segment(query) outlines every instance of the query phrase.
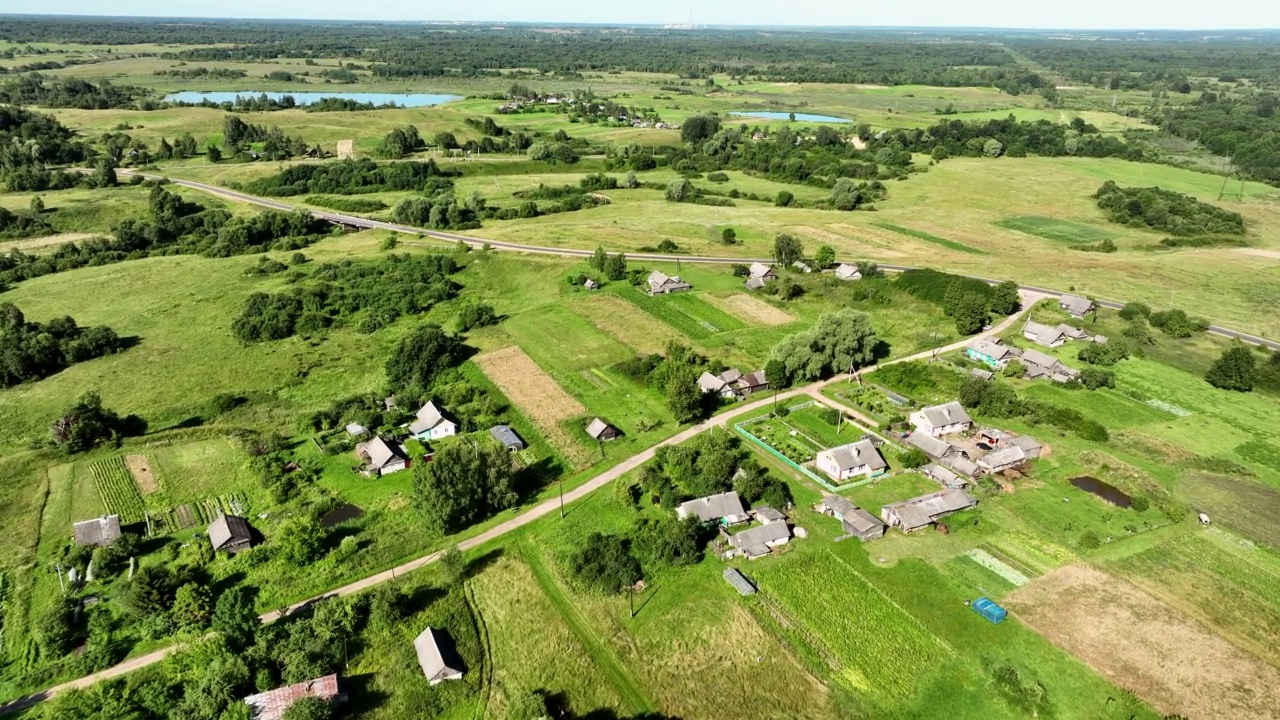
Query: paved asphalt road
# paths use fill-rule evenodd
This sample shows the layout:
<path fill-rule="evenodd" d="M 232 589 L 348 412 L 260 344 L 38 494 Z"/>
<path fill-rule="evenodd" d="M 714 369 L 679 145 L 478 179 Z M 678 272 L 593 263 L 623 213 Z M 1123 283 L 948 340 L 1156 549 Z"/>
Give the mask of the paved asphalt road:
<path fill-rule="evenodd" d="M 337 224 L 368 229 L 381 229 L 453 242 L 462 242 L 475 247 L 488 246 L 497 250 L 571 257 L 589 257 L 593 252 L 588 250 L 549 247 L 499 241 L 384 222 L 347 214 L 313 210 L 311 215 Z M 229 199 L 278 210 L 289 211 L 296 209 L 294 205 L 196 181 L 168 178 L 171 183 Z M 653 254 L 628 254 L 629 259 L 671 262 L 688 262 L 704 264 L 729 264 L 773 261 L 768 258 L 749 258 Z M 1263 345 L 1273 350 L 1280 350 L 1280 343 L 1259 336 L 1210 324 L 1208 332 L 1256 345 Z M 1033 286 L 1019 286 L 1024 290 L 1052 297 L 1061 297 L 1063 291 Z M 879 263 L 879 267 L 890 272 L 900 272 L 914 268 L 908 266 Z M 159 179 L 164 176 L 120 169 L 121 175 L 138 175 L 150 179 Z M 1117 309 L 1123 307 L 1123 302 L 1099 299 L 1098 303 L 1106 308 Z M 978 276 L 968 276 L 993 284 L 1000 281 Z"/>
<path fill-rule="evenodd" d="M 659 447 L 682 443 L 701 433 L 717 427 L 727 428 L 732 419 L 764 408 L 775 402 L 813 393 L 827 385 L 848 379 L 842 374 L 827 380 L 814 383 L 754 401 L 740 404 L 699 424 L 693 426 L 623 461 L 564 494 L 562 501 L 558 496 L 544 501 L 523 512 L 479 534 L 458 543 L 459 550 L 469 551 L 558 511 L 561 506 L 582 498 L 650 460 Z M 0 706 L 1 715 L 31 707 L 62 691 L 86 688 L 100 681 L 126 674 L 163 661 L 167 656 L 181 649 L 181 643 L 137 657 L 96 673 L 64 683 Z M 437 561 L 441 553 L 437 551 L 317 596 L 301 601 L 279 611 L 270 612 L 259 616 L 262 622 L 269 623 L 303 609 L 325 599 L 344 596 L 360 592 Z M 972 338 L 886 362 L 880 366 L 913 360 L 926 359 L 964 347 Z M 1025 310 L 1008 317 L 978 337 L 996 335 L 1016 323 Z M 1044 296 L 1038 293 L 1022 292 L 1024 307 L 1029 307 Z M 862 373 L 873 372 L 879 365 L 861 369 Z"/>

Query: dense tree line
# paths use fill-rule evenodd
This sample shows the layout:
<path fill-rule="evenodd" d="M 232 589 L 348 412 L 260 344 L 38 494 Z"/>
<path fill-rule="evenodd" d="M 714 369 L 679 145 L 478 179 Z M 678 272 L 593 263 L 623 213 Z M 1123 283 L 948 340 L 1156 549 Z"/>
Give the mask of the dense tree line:
<path fill-rule="evenodd" d="M 104 326 L 80 327 L 73 318 L 66 316 L 43 323 L 28 321 L 18 307 L 9 302 L 0 305 L 0 387 L 7 387 L 52 375 L 73 364 L 90 360 L 123 350 L 127 345 L 111 328 Z"/>
<path fill-rule="evenodd" d="M 82 139 L 52 116 L 34 112 L 23 108 L 0 105 L 0 179 L 9 191 L 39 191 L 72 187 L 83 179 L 76 173 L 51 172 L 46 165 L 77 164 L 91 157 L 93 152 Z"/>
<path fill-rule="evenodd" d="M 9 284 L 36 277 L 93 265 L 100 265 L 164 254 L 199 254 L 211 257 L 224 257 L 268 250 L 294 250 L 304 247 L 333 230 L 329 224 L 302 211 L 284 212 L 270 210 L 251 215 L 233 215 L 222 209 L 209 210 L 198 204 L 186 201 L 158 184 L 152 187 L 149 198 L 149 217 L 125 220 L 116 227 L 111 237 L 61 244 L 50 254 L 33 255 L 14 249 L 0 256 L 0 283 Z"/>
<path fill-rule="evenodd" d="M 56 81 L 36 73 L 24 75 L 0 85 L 0 103 L 19 105 L 33 105 L 52 108 L 103 109 L 138 107 L 138 101 L 149 93 L 145 89 L 131 86 L 117 86 L 104 79 L 96 84 L 74 77 L 60 78 Z"/>
<path fill-rule="evenodd" d="M 1233 99 L 1218 96 L 1215 92 L 1205 92 L 1196 102 L 1174 107 L 1167 107 L 1149 118 L 1166 132 L 1200 144 L 1217 154 L 1229 157 L 1237 170 L 1242 176 L 1275 185 L 1280 183 L 1280 96 L 1272 92 L 1259 92 L 1247 98 Z M 1275 82 L 1280 85 L 1280 73 Z"/>
<path fill-rule="evenodd" d="M 437 304 L 455 296 L 458 286 L 448 277 L 459 268 L 450 255 L 429 254 L 425 255 L 392 255 L 374 262 L 344 262 L 317 266 L 310 273 L 296 277 L 291 290 L 277 294 L 255 293 L 249 297 L 240 315 L 232 324 L 232 333 L 243 342 L 248 343 L 282 339 L 297 334 L 312 335 L 360 315 L 356 328 L 361 332 L 371 333 L 406 315 L 421 314 Z"/>
<path fill-rule="evenodd" d="M 1060 74 L 1072 84 L 1085 84 L 1112 90 L 1144 90 L 1167 89 L 1182 93 L 1191 89 L 1189 78 L 1212 78 L 1231 83 L 1247 78 L 1266 86 L 1280 83 L 1280 53 L 1276 49 L 1274 34 L 1244 38 L 1220 38 L 1212 42 L 1205 42 L 1202 34 L 1166 32 L 1157 37 L 1148 34 L 1114 33 L 1113 42 L 1085 42 L 1067 39 L 1022 39 L 1011 44 L 1014 50 Z"/>
<path fill-rule="evenodd" d="M 1110 438 L 1106 428 L 1096 421 L 1086 418 L 1078 411 L 1035 399 L 1019 397 L 1012 387 L 998 380 L 986 380 L 970 376 L 964 382 L 959 391 L 958 398 L 962 405 L 984 416 L 992 418 L 1004 418 L 1021 417 L 1033 424 L 1044 424 L 1074 433 L 1086 440 L 1105 442 Z"/>
<path fill-rule="evenodd" d="M 452 188 L 452 183 L 448 178 L 457 173 L 441 169 L 433 160 L 405 162 L 379 163 L 366 159 L 319 164 L 297 165 L 287 168 L 279 174 L 262 178 L 243 184 L 240 189 L 254 194 L 275 197 L 294 196 L 314 193 L 345 195 L 391 191 L 410 191 L 431 192 Z"/>
<path fill-rule="evenodd" d="M 1177 237 L 1224 235 L 1243 235 L 1245 230 L 1244 216 L 1201 201 L 1189 195 L 1156 187 L 1140 188 L 1126 188 L 1118 186 L 1114 181 L 1106 181 L 1095 194 L 1098 207 L 1106 211 L 1110 220 L 1116 223 L 1162 231 Z"/>
<path fill-rule="evenodd" d="M 1098 129 L 1077 117 L 1068 124 L 1055 123 L 1050 121 L 1020 122 L 1012 115 L 1004 119 L 981 122 L 954 120 L 944 120 L 926 129 L 897 129 L 867 139 L 869 148 L 876 151 L 876 159 L 882 158 L 879 151 L 886 149 L 896 153 L 928 153 L 937 161 L 949 157 L 1023 157 L 1029 155 L 1046 156 L 1120 157 L 1131 160 L 1143 160 L 1145 156 L 1141 148 L 1127 144 L 1121 139 L 1100 133 Z"/>
<path fill-rule="evenodd" d="M 955 320 L 957 332 L 963 335 L 973 335 L 989 323 L 992 314 L 1008 316 L 1021 308 L 1021 300 L 1016 282 L 1006 281 L 993 286 L 981 280 L 924 268 L 905 271 L 895 281 L 896 286 L 916 297 L 939 305 L 947 316 Z"/>

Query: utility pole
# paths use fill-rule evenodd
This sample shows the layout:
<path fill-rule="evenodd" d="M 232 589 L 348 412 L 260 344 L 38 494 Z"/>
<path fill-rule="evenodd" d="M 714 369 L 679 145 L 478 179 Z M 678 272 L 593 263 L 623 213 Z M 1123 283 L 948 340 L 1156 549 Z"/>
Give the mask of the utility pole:
<path fill-rule="evenodd" d="M 634 599 L 635 591 L 633 585 L 628 592 L 630 608 L 630 618 L 634 619 L 635 615 Z"/>
<path fill-rule="evenodd" d="M 63 576 L 59 562 L 55 566 L 56 571 L 59 581 L 61 590 L 65 594 L 66 592 L 66 587 L 63 578 Z"/>
<path fill-rule="evenodd" d="M 563 483 L 563 478 L 557 483 L 559 490 L 560 516 L 562 520 L 565 517 L 564 508 Z"/>

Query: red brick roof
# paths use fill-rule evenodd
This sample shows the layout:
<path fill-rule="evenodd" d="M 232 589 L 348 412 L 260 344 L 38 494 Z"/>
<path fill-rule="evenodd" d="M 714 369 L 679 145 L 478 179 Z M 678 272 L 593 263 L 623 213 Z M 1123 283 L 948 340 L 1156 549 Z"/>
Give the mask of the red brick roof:
<path fill-rule="evenodd" d="M 333 674 L 325 677 L 277 689 L 247 697 L 243 701 L 250 706 L 254 720 L 280 720 L 287 709 L 295 702 L 310 695 L 334 704 L 340 700 L 340 692 L 337 675 Z"/>

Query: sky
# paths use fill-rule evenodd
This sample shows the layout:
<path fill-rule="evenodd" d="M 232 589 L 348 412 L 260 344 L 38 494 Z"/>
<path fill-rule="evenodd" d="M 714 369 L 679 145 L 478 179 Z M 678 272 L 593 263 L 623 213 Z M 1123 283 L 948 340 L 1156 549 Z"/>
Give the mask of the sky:
<path fill-rule="evenodd" d="M 413 0 L 215 0 L 43 0 L 37 4 L 19 0 L 0 0 L 0 12 L 141 16 L 446 21 L 568 22 L 610 24 L 662 24 L 691 22 L 696 24 L 743 25 L 969 27 L 1093 29 L 1227 29 L 1280 28 L 1280 0 L 1238 0 L 1224 4 L 1186 0 L 901 0 L 877 3 L 842 2 L 838 0 L 657 0 L 488 0 L 476 4 Z"/>

